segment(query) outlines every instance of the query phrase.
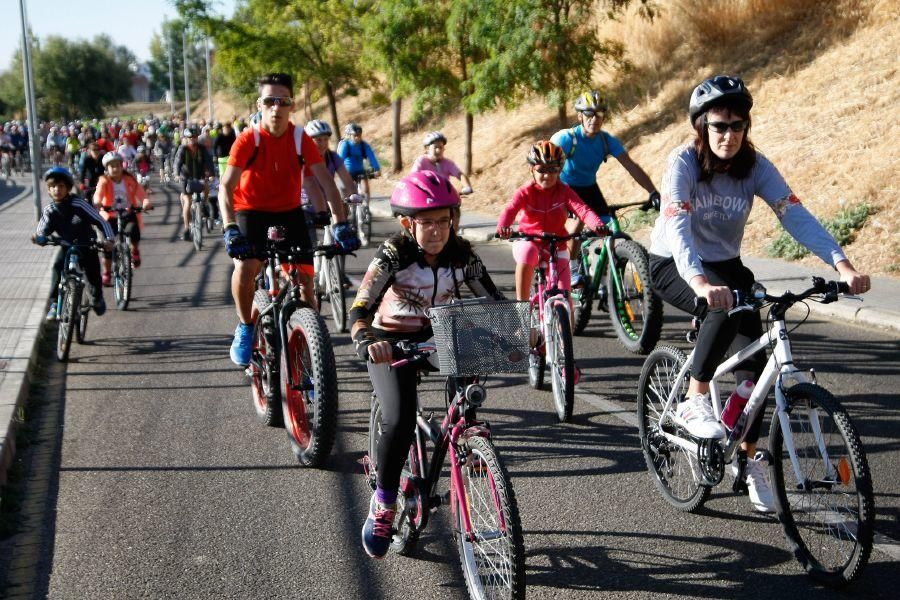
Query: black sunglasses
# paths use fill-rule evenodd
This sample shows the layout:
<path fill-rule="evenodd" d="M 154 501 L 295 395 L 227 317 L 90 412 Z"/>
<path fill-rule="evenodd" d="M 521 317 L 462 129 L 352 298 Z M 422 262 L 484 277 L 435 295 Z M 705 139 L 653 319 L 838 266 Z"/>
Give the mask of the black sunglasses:
<path fill-rule="evenodd" d="M 718 121 L 716 122 L 707 122 L 708 127 L 717 133 L 722 134 L 730 129 L 732 131 L 736 133 L 745 131 L 749 124 L 749 121 L 745 120 L 739 120 L 731 122 Z"/>
<path fill-rule="evenodd" d="M 546 166 L 535 166 L 535 171 L 541 174 L 552 174 L 560 172 L 560 167 Z"/>
<path fill-rule="evenodd" d="M 601 117 L 601 118 L 605 116 L 606 112 L 605 110 L 594 111 L 590 110 L 585 110 L 580 113 L 586 117 L 586 118 L 591 119 L 597 116 Z"/>
<path fill-rule="evenodd" d="M 261 102 L 265 107 L 280 106 L 289 107 L 293 105 L 294 101 L 291 97 L 268 96 L 259 98 Z"/>

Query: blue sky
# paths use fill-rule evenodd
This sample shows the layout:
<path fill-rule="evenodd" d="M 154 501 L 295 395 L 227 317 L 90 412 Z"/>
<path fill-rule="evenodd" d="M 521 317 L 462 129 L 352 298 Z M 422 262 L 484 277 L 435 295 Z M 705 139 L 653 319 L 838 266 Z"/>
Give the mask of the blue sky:
<path fill-rule="evenodd" d="M 149 43 L 153 34 L 159 32 L 164 17 L 173 18 L 178 15 L 170 0 L 26 0 L 27 12 L 33 32 L 37 37 L 44 38 L 49 35 L 58 35 L 71 39 L 89 39 L 100 33 L 108 33 L 117 44 L 128 46 L 141 61 L 149 59 Z M 20 45 L 21 33 L 19 10 L 19 0 L 0 0 L 0 73 L 9 67 L 12 56 Z M 231 16 L 237 0 L 215 0 L 218 13 Z"/>

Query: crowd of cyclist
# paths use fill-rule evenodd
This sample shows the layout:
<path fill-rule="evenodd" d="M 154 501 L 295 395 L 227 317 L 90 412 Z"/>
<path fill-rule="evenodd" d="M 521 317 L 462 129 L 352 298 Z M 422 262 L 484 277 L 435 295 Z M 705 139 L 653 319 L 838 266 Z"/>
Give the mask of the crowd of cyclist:
<path fill-rule="evenodd" d="M 508 238 L 517 219 L 520 231 L 561 234 L 579 230 L 583 223 L 602 233 L 609 213 L 596 179 L 599 169 L 611 155 L 649 195 L 648 202 L 661 211 L 653 229 L 649 257 L 654 289 L 670 304 L 694 313 L 699 297 L 706 301 L 688 395 L 678 408 L 674 420 L 699 438 L 720 438 L 725 434 L 711 412 L 709 390 L 712 372 L 732 344 L 761 335 L 759 315 L 728 315 L 734 289 L 748 291 L 754 277 L 740 260 L 740 244 L 755 195 L 766 201 L 786 229 L 836 270 L 855 294 L 869 290 L 869 277 L 857 272 L 835 241 L 805 209 L 773 165 L 749 141 L 753 98 L 740 78 L 721 76 L 704 81 L 693 91 L 688 112 L 695 139 L 671 152 L 660 191 L 615 136 L 601 129 L 609 107 L 599 92 L 584 92 L 574 103 L 579 123 L 531 146 L 527 155 L 531 180 L 517 191 L 497 221 L 497 235 Z M 149 209 L 149 197 L 123 173 L 146 160 L 162 179 L 177 177 L 182 181 L 185 239 L 190 217 L 190 194 L 218 192 L 226 250 L 234 260 L 232 288 L 238 320 L 231 351 L 232 360 L 242 367 L 251 363 L 254 325 L 251 305 L 267 228 L 281 224 L 293 241 L 308 248 L 313 243 L 307 223 L 333 226 L 335 241 L 349 252 L 360 245 L 343 203 L 357 191 L 356 178 L 368 167 L 377 173 L 381 168 L 359 125 L 351 122 L 335 151 L 330 150 L 331 126 L 322 120 L 309 121 L 302 130 L 290 121 L 294 86 L 289 76 L 274 73 L 260 80 L 257 120 L 188 127 L 177 121 L 149 118 L 139 122 L 48 124 L 40 136 L 53 166 L 45 177 L 52 191 L 63 183 L 106 209 L 121 198 Z M 460 194 L 472 193 L 471 180 L 443 154 L 448 139 L 437 131 L 428 133 L 412 172 L 395 186 L 390 202 L 400 228 L 379 247 L 366 271 L 350 312 L 351 336 L 382 404 L 384 430 L 376 458 L 377 486 L 361 536 L 367 554 L 382 558 L 390 545 L 400 472 L 415 420 L 415 368 L 389 368 L 396 340 L 422 341 L 432 335 L 424 309 L 459 298 L 461 283 L 480 296 L 502 298 L 473 247 L 457 235 L 461 208 Z M 761 456 L 754 456 L 760 423 L 753 423 L 745 447 L 751 457 L 746 476 L 754 508 L 770 513 L 773 502 Z M 514 247 L 516 298 L 527 299 L 533 273 L 545 251 L 538 242 L 520 241 Z M 558 255 L 565 258 L 563 288 L 580 284 L 578 245 L 573 242 Z M 102 226 L 107 239 L 112 239 L 106 218 L 95 219 L 90 205 L 58 190 L 50 192 L 56 206 L 66 201 Z M 7 152 L 21 152 L 21 125 L 4 126 Z M 749 357 L 736 373 L 739 381 L 760 375 L 760 356 Z M 51 203 L 37 231 L 38 242 L 61 220 Z M 130 228 L 135 266 L 140 265 L 138 222 Z M 307 289 L 312 277 L 312 260 L 302 269 Z M 304 300 L 316 304 L 308 288 Z M 450 177 L 461 180 L 459 192 Z"/>

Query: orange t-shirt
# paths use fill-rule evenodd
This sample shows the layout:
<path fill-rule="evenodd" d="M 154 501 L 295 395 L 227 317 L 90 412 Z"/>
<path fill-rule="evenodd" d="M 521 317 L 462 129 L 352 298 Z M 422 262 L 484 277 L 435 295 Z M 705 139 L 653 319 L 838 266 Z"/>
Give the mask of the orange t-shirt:
<path fill-rule="evenodd" d="M 269 212 L 285 212 L 299 208 L 302 188 L 302 170 L 299 163 L 294 140 L 294 126 L 292 122 L 282 136 L 276 138 L 260 127 L 260 141 L 256 158 L 248 168 L 247 163 L 254 151 L 255 143 L 252 127 L 248 127 L 237 138 L 231 149 L 228 164 L 243 169 L 239 182 L 233 193 L 233 206 L 235 211 L 250 210 Z M 304 131 L 302 135 L 301 149 L 305 166 L 324 162 L 316 145 Z"/>

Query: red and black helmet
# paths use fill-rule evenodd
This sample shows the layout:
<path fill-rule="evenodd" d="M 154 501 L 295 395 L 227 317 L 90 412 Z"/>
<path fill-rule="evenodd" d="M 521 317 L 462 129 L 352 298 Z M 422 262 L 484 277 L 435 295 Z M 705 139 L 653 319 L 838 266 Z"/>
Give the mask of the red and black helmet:
<path fill-rule="evenodd" d="M 565 155 L 561 148 L 549 141 L 543 140 L 534 144 L 531 148 L 527 156 L 528 163 L 534 166 L 540 165 L 551 166 L 561 168 L 565 160 Z"/>

